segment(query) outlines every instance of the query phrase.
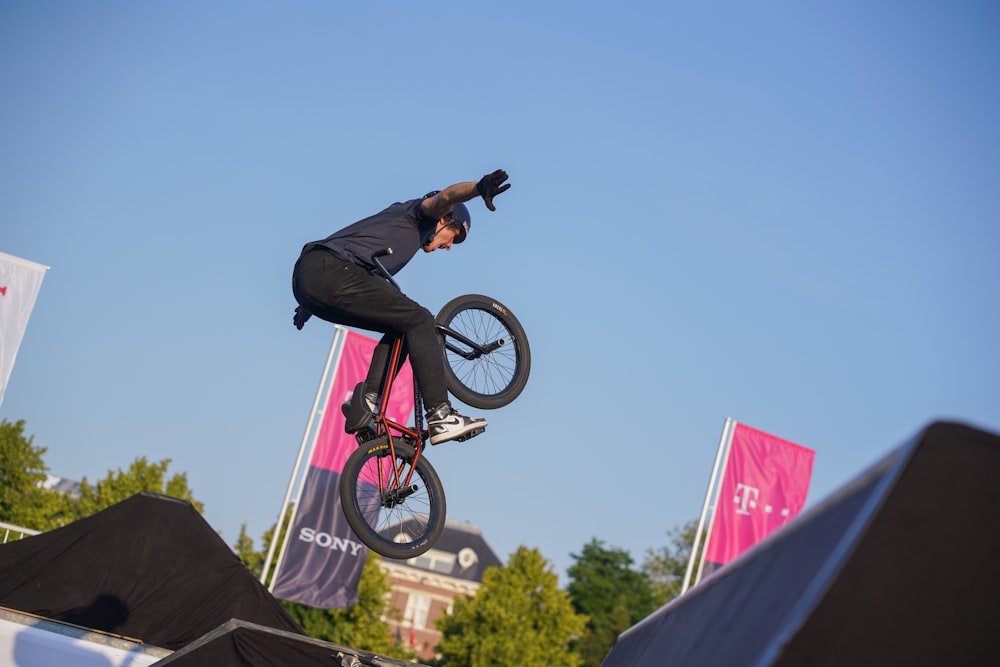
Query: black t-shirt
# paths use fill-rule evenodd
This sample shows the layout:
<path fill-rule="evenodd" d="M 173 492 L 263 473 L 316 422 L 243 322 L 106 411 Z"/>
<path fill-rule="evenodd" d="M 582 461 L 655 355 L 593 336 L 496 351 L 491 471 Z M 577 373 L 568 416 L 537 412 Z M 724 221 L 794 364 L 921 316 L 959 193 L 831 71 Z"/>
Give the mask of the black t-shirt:
<path fill-rule="evenodd" d="M 303 252 L 317 246 L 325 247 L 340 258 L 368 269 L 375 268 L 371 259 L 372 255 L 388 247 L 393 249 L 393 254 L 381 257 L 380 261 L 392 276 L 402 269 L 434 234 L 437 220 L 424 216 L 420 209 L 421 202 L 427 197 L 436 194 L 432 192 L 419 199 L 395 203 L 378 213 L 347 226 L 323 240 L 311 242 L 304 246 Z"/>

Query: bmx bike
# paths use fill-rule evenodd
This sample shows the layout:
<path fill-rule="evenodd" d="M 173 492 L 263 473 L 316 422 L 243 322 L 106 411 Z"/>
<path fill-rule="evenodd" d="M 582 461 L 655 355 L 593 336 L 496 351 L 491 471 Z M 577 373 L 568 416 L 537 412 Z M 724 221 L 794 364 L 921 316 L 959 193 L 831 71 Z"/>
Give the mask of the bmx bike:
<path fill-rule="evenodd" d="M 405 344 L 402 336 L 393 339 L 386 370 L 377 393 L 374 410 L 367 407 L 364 383 L 357 385 L 346 413 L 346 432 L 354 434 L 359 446 L 348 458 L 342 470 L 339 492 L 345 517 L 359 539 L 375 552 L 392 559 L 411 559 L 431 549 L 446 527 L 446 502 L 442 482 L 425 454 L 429 439 L 423 421 L 423 407 L 419 387 L 414 379 L 414 424 L 408 427 L 387 417 L 387 408 Z M 527 382 L 531 362 L 529 345 L 522 326 L 510 310 L 496 299 L 471 293 L 454 298 L 441 309 L 435 319 L 445 358 L 445 372 L 448 391 L 462 402 L 477 409 L 494 409 L 507 405 L 519 395 Z M 399 288 L 377 257 L 392 253 L 389 248 L 372 258 L 382 276 Z M 458 439 L 462 441 L 482 432 L 480 428 Z"/>

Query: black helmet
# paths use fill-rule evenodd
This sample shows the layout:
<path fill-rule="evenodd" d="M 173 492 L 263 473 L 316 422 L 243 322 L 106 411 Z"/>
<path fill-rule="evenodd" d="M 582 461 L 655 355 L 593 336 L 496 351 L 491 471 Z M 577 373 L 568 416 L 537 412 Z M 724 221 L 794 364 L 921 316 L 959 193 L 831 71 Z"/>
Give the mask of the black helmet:
<path fill-rule="evenodd" d="M 459 232 L 454 241 L 457 244 L 464 242 L 471 226 L 471 216 L 467 207 L 462 203 L 458 203 L 445 218 L 446 222 L 458 228 Z"/>

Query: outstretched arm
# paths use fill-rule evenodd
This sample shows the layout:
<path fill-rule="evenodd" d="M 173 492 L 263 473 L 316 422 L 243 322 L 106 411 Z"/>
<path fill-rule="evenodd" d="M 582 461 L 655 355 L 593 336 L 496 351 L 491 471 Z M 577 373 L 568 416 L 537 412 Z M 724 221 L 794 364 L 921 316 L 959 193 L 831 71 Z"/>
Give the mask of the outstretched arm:
<path fill-rule="evenodd" d="M 510 188 L 510 184 L 505 182 L 508 177 L 505 171 L 497 170 L 477 181 L 463 182 L 451 185 L 434 195 L 422 201 L 421 206 L 422 213 L 431 218 L 439 218 L 443 217 L 452 210 L 455 204 L 469 201 L 480 195 L 489 210 L 494 211 L 493 198 Z"/>

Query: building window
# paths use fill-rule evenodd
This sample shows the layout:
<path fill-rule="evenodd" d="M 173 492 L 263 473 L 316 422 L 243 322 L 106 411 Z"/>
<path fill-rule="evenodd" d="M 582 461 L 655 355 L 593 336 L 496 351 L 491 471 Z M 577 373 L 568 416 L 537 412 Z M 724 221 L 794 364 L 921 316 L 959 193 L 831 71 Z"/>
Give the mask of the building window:
<path fill-rule="evenodd" d="M 409 621 L 414 628 L 425 629 L 432 599 L 428 596 L 417 594 L 410 594 L 408 598 L 406 608 L 404 614 L 404 622 Z"/>
<path fill-rule="evenodd" d="M 445 574 L 449 574 L 453 571 L 456 558 L 455 554 L 448 553 L 431 549 L 426 553 L 410 560 L 410 563 L 417 567 L 428 570 Z"/>

